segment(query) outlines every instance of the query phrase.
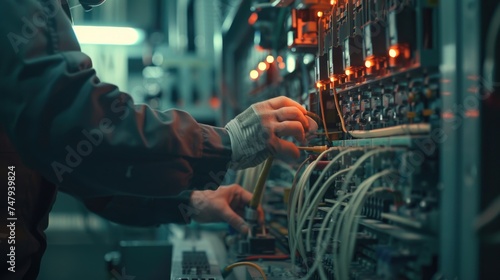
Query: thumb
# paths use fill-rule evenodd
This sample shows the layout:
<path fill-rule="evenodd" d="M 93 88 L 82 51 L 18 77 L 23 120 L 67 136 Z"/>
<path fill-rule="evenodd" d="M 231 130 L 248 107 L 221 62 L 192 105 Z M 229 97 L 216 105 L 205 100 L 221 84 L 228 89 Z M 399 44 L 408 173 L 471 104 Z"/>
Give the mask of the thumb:
<path fill-rule="evenodd" d="M 228 223 L 230 226 L 237 230 L 241 233 L 245 234 L 249 232 L 249 228 L 245 221 L 238 214 L 234 212 L 231 208 L 227 207 L 223 213 L 222 212 L 222 217 L 224 221 Z"/>

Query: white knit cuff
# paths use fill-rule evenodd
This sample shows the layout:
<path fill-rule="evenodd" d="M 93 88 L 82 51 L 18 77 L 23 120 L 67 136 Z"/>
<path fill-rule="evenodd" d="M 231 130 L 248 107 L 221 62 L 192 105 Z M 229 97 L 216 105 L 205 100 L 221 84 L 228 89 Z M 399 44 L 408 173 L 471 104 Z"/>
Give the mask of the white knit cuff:
<path fill-rule="evenodd" d="M 232 156 L 231 168 L 236 169 L 242 169 L 255 166 L 266 159 L 271 154 L 267 150 L 267 146 L 269 135 L 262 126 L 261 120 L 252 107 L 246 110 L 228 123 L 225 128 L 228 130 L 231 142 Z"/>

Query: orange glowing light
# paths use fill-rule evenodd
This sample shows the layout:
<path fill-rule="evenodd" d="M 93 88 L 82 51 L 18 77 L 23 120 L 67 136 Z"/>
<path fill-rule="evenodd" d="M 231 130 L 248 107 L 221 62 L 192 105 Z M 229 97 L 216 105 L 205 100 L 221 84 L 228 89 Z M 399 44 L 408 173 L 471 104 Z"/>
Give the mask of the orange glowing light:
<path fill-rule="evenodd" d="M 266 70 L 267 68 L 267 64 L 264 62 L 260 62 L 258 65 L 258 69 L 262 71 Z"/>
<path fill-rule="evenodd" d="M 352 74 L 352 71 L 348 69 L 346 71 L 345 69 L 345 74 L 348 76 Z"/>
<path fill-rule="evenodd" d="M 366 60 L 365 63 L 365 67 L 368 68 L 372 67 L 373 65 L 372 61 L 368 60 Z"/>
<path fill-rule="evenodd" d="M 336 4 L 336 0 L 331 0 L 330 3 L 331 5 L 335 5 Z"/>
<path fill-rule="evenodd" d="M 256 70 L 251 70 L 250 73 L 250 77 L 253 81 L 254 80 L 258 79 L 259 75 L 259 72 Z"/>
<path fill-rule="evenodd" d="M 400 52 L 398 48 L 391 47 L 393 48 L 390 48 L 389 52 L 389 56 L 393 58 L 397 58 L 395 57 L 399 56 Z"/>
<path fill-rule="evenodd" d="M 321 82 L 317 82 L 316 84 L 317 88 L 321 88 L 323 85 Z"/>
<path fill-rule="evenodd" d="M 268 55 L 266 58 L 267 63 L 271 63 L 270 64 L 274 62 L 274 57 L 272 55 Z"/>
<path fill-rule="evenodd" d="M 255 13 L 253 13 L 249 16 L 248 21 L 249 25 L 254 25 L 258 19 L 258 14 L 254 12 Z"/>
<path fill-rule="evenodd" d="M 317 14 L 317 15 L 320 19 L 323 15 L 323 12 L 322 11 L 318 11 Z"/>
<path fill-rule="evenodd" d="M 278 56 L 276 60 L 279 62 L 283 62 L 283 57 L 282 56 Z"/>
<path fill-rule="evenodd" d="M 220 99 L 216 97 L 212 97 L 209 101 L 210 105 L 213 109 L 217 109 L 219 108 L 221 103 Z"/>
<path fill-rule="evenodd" d="M 331 78 L 330 76 L 330 80 L 333 84 L 336 80 L 336 78 L 332 76 Z"/>
<path fill-rule="evenodd" d="M 285 69 L 285 63 L 283 62 L 279 62 L 279 68 L 281 69 Z"/>

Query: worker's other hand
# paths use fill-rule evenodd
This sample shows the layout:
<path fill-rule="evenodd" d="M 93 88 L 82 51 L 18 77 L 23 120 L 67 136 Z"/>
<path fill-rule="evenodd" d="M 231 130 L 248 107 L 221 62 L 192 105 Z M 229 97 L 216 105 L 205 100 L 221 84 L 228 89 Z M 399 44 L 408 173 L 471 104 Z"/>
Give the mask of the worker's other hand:
<path fill-rule="evenodd" d="M 305 140 L 305 135 L 309 128 L 309 121 L 305 116 L 306 110 L 298 103 L 284 96 L 280 96 L 272 99 L 254 104 L 228 123 L 226 126 L 231 140 L 232 156 L 232 163 L 231 167 L 235 169 L 242 169 L 255 166 L 262 162 L 271 155 L 282 154 L 289 157 L 298 158 L 300 154 L 296 146 L 291 142 L 281 139 L 282 136 L 293 136 L 297 141 L 302 142 Z"/>
<path fill-rule="evenodd" d="M 193 191 L 190 201 L 191 203 L 191 207 L 194 208 L 192 219 L 200 223 L 222 222 L 226 222 L 241 233 L 247 233 L 249 228 L 242 216 L 244 215 L 244 210 L 252 198 L 252 194 L 236 184 L 226 186 L 220 186 L 217 190 Z M 262 209 L 259 207 L 259 219 L 261 223 L 263 223 L 264 217 Z"/>

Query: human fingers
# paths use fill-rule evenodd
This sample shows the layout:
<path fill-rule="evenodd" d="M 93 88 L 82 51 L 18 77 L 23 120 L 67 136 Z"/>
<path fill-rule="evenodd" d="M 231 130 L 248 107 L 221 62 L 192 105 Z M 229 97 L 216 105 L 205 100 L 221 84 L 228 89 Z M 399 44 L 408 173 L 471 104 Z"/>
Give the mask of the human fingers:
<path fill-rule="evenodd" d="M 240 186 L 239 185 L 237 189 L 239 194 L 241 204 L 248 205 L 248 204 L 251 200 L 253 195 L 252 193 L 244 189 Z"/>
<path fill-rule="evenodd" d="M 317 131 L 318 129 L 318 123 L 312 118 L 308 116 L 306 116 L 306 118 L 308 121 L 309 126 L 308 129 L 307 133 L 313 133 Z"/>
<path fill-rule="evenodd" d="M 280 137 L 285 136 L 293 136 L 297 141 L 301 142 L 305 141 L 305 133 L 304 128 L 300 122 L 294 121 L 286 121 L 284 122 L 280 122 L 275 125 L 274 129 L 276 136 Z"/>
<path fill-rule="evenodd" d="M 287 97 L 281 96 L 274 98 L 268 100 L 263 102 L 268 103 L 272 108 L 277 110 L 277 109 L 290 106 L 298 108 L 303 114 L 306 114 L 306 109 L 300 105 L 300 104 L 293 100 Z"/>
<path fill-rule="evenodd" d="M 228 206 L 230 205 L 226 205 L 222 210 L 220 214 L 223 221 L 227 222 L 230 226 L 237 230 L 241 233 L 245 234 L 248 233 L 249 229 L 248 225 L 246 223 L 243 218 L 236 213 L 233 209 Z"/>
<path fill-rule="evenodd" d="M 276 118 L 279 122 L 290 121 L 299 121 L 307 132 L 309 129 L 309 122 L 308 120 L 302 111 L 296 107 L 284 107 L 275 111 L 276 117 Z"/>

